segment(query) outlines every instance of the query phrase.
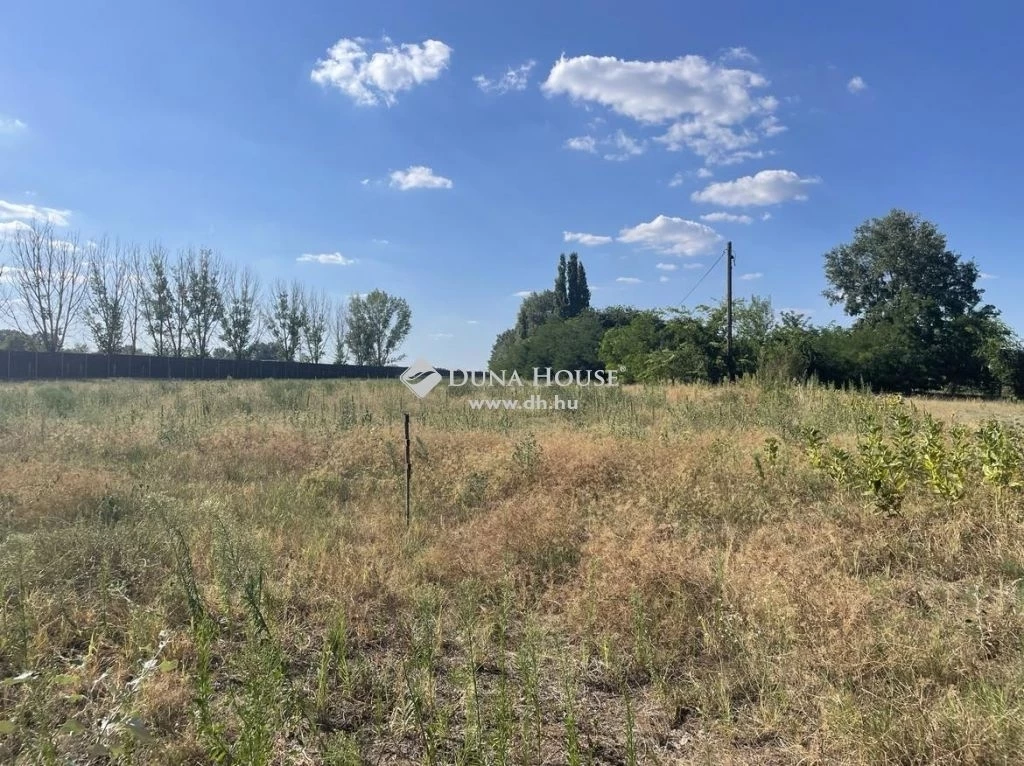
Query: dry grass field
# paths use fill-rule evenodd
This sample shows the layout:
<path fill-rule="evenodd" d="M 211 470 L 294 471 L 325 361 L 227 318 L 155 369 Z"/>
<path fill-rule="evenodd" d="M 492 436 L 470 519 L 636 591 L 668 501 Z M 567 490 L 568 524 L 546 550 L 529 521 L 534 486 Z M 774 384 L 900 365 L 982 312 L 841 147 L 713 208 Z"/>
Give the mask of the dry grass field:
<path fill-rule="evenodd" d="M 472 412 L 463 396 L 440 389 L 421 403 L 396 382 L 120 382 L 0 385 L 0 762 L 16 764 L 829 764 L 1024 763 L 1024 437 L 1017 405 L 904 400 L 817 388 L 697 387 L 582 390 L 578 413 Z M 413 517 L 405 527 L 402 412 L 412 412 Z"/>

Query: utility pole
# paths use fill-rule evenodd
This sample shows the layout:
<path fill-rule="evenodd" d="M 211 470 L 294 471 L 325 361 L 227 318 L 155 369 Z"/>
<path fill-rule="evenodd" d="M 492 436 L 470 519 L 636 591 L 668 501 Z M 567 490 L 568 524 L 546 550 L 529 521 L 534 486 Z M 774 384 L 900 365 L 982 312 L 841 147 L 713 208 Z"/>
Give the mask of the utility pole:
<path fill-rule="evenodd" d="M 733 300 L 732 296 L 733 268 L 734 259 L 732 245 L 730 240 L 727 244 L 727 277 L 726 292 L 727 314 L 726 358 L 728 378 L 730 383 L 735 382 L 735 368 L 733 354 Z"/>

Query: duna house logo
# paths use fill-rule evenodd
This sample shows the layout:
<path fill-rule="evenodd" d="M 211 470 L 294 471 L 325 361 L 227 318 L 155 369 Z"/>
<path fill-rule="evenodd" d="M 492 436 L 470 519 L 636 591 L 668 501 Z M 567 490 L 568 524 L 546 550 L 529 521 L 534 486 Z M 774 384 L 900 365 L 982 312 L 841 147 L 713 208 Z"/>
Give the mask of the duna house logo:
<path fill-rule="evenodd" d="M 442 376 L 430 363 L 423 359 L 418 359 L 400 375 L 400 379 L 418 398 L 424 398 L 441 382 Z"/>

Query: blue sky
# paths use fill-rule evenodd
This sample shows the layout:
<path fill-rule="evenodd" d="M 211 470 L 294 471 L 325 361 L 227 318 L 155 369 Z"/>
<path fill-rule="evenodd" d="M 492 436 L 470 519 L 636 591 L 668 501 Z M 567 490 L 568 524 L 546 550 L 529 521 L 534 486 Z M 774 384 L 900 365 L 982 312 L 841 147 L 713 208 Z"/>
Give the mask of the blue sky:
<path fill-rule="evenodd" d="M 817 323 L 842 317 L 823 300 L 822 255 L 865 219 L 904 206 L 939 224 L 955 250 L 979 262 L 987 295 L 1016 329 L 1024 331 L 1016 231 L 1022 170 L 1019 41 L 1024 12 L 1010 3 L 771 3 L 297 3 L 180 1 L 163 6 L 134 2 L 45 2 L 8 4 L 0 22 L 0 228 L 46 216 L 90 237 L 104 234 L 169 246 L 208 245 L 233 262 L 253 264 L 265 282 L 294 276 L 339 298 L 378 287 L 409 299 L 415 327 L 403 350 L 445 366 L 480 366 L 496 334 L 513 323 L 521 292 L 549 287 L 559 253 L 577 249 L 585 262 L 597 305 L 674 306 L 732 239 L 738 277 L 736 295 L 770 295 L 776 308 L 808 309 Z M 723 288 L 720 269 L 694 292 L 687 305 L 717 299 Z"/>

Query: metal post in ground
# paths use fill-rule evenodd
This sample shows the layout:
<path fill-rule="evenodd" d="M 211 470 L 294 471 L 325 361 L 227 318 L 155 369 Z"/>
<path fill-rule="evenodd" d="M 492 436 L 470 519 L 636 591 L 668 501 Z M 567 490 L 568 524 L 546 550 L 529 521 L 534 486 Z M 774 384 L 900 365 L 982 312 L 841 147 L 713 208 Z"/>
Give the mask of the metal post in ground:
<path fill-rule="evenodd" d="M 727 321 L 726 351 L 727 371 L 729 382 L 735 382 L 736 377 L 733 350 L 733 271 L 734 260 L 732 244 L 730 240 L 727 244 L 727 274 L 726 297 Z"/>
<path fill-rule="evenodd" d="M 407 528 L 411 522 L 411 478 L 412 470 L 410 440 L 410 417 L 409 413 L 404 413 L 405 452 L 406 479 L 405 484 L 405 507 Z"/>

